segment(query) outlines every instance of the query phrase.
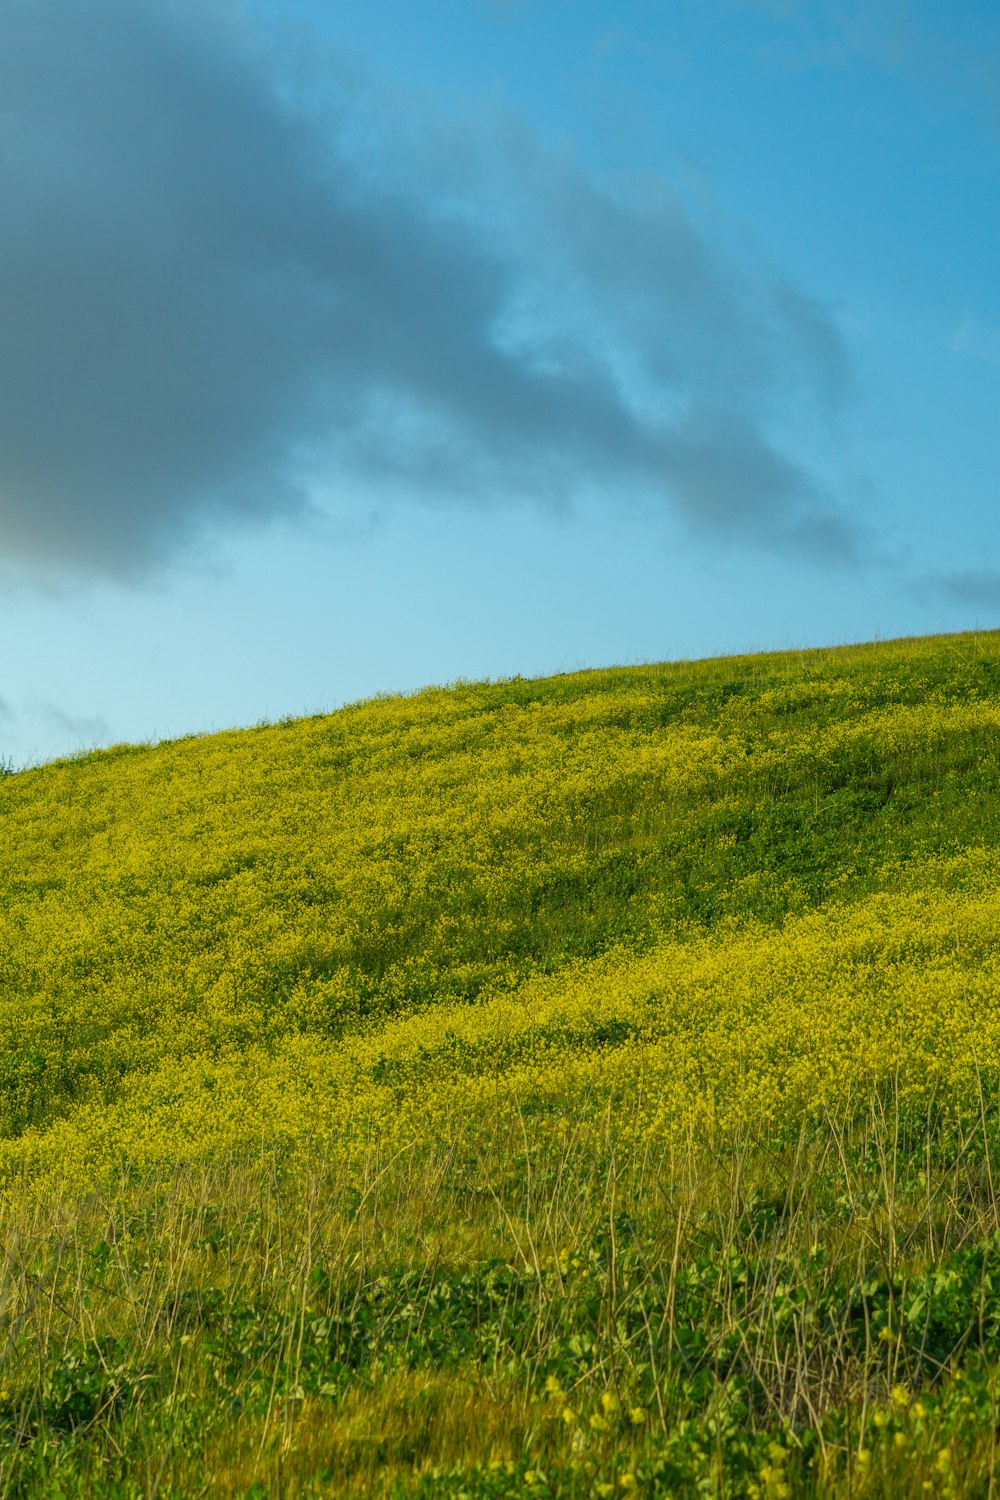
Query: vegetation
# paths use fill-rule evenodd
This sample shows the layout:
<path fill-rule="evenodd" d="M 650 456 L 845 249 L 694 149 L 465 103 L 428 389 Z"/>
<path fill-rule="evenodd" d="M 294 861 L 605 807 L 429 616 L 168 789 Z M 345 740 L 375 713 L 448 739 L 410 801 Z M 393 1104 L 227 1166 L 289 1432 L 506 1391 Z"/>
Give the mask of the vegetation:
<path fill-rule="evenodd" d="M 149 747 L 122 747 L 0 777 L 0 1496 L 456 1496 L 993 1496 L 1000 1401 L 1000 633 L 459 686 L 358 705 L 329 716 Z"/>

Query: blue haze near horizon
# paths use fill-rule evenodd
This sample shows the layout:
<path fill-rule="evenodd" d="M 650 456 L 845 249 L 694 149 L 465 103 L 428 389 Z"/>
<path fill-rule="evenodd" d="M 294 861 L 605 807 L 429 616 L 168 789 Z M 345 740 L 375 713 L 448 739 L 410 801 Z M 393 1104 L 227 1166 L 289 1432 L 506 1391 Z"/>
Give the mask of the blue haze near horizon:
<path fill-rule="evenodd" d="M 10 333 L 0 355 L 0 505 L 0 756 L 30 764 L 87 747 L 247 724 L 431 683 L 994 626 L 1000 605 L 1000 282 L 1000 15 L 992 5 L 723 0 L 548 0 L 313 3 L 137 0 L 93 0 L 94 61 L 65 59 L 73 0 L 11 0 L 0 35 L 31 88 L 0 124 L 0 181 L 16 233 L 0 234 L 0 309 Z M 178 149 L 163 158 L 163 190 L 129 142 L 148 125 Z M 199 176 L 187 165 L 205 140 L 225 147 Z M 50 79 L 62 79 L 58 112 L 38 106 Z M 102 27 L 121 69 L 106 81 Z M 94 78 L 105 77 L 107 117 L 94 107 Z M 96 311 L 77 328 L 72 297 Z M 231 220 L 217 205 L 232 180 Z"/>

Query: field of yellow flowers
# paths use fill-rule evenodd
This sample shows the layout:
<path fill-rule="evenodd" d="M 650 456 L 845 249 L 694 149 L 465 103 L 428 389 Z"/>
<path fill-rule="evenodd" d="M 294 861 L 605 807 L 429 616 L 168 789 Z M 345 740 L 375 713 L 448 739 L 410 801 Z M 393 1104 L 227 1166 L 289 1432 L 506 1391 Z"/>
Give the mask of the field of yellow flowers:
<path fill-rule="evenodd" d="M 306 719 L 151 746 L 125 746 L 0 776 L 0 1497 L 392 1497 L 993 1496 L 1000 1453 L 1000 632 L 439 688 Z"/>

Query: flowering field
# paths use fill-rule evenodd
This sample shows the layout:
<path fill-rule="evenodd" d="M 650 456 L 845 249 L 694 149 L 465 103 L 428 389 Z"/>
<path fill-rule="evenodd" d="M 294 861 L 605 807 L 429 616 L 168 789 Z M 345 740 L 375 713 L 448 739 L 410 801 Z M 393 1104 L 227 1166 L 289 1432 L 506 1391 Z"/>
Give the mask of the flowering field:
<path fill-rule="evenodd" d="M 117 747 L 0 779 L 0 1496 L 262 1496 L 993 1495 L 1000 1394 L 1000 633 L 459 686 L 357 705 L 336 714 L 150 747 Z"/>

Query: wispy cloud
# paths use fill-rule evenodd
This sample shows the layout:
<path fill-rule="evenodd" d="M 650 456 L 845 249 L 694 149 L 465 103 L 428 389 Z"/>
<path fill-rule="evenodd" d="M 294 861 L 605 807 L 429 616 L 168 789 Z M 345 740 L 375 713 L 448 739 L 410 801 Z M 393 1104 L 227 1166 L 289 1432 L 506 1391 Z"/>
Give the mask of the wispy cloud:
<path fill-rule="evenodd" d="M 73 714 L 48 701 L 36 701 L 30 705 L 30 716 L 43 732 L 56 734 L 63 740 L 76 741 L 79 746 L 88 748 L 108 741 L 111 736 L 111 727 L 102 714 Z"/>
<path fill-rule="evenodd" d="M 944 574 L 929 580 L 936 592 L 952 602 L 986 608 L 994 612 L 1000 609 L 1000 572 L 987 569 L 977 569 Z"/>
<path fill-rule="evenodd" d="M 858 538 L 836 502 L 775 435 L 830 412 L 843 395 L 847 365 L 835 319 L 800 289 L 740 263 L 663 182 L 603 184 L 510 119 L 448 126 L 413 107 L 405 125 L 345 68 L 314 73 L 306 90 L 289 88 L 280 53 L 220 0 L 7 0 L 0 12 L 0 327 L 0 553 L 29 567 L 121 576 L 144 575 L 181 551 L 207 526 L 301 513 L 344 492 L 481 504 L 513 500 L 560 505 L 589 490 L 674 507 L 694 530 L 825 557 L 851 558 Z"/>
<path fill-rule="evenodd" d="M 504 21 L 510 20 L 530 4 L 532 0 L 477 0 L 477 4 L 491 14 L 494 18 Z"/>
<path fill-rule="evenodd" d="M 985 326 L 970 317 L 961 322 L 952 334 L 948 342 L 953 352 L 988 363 L 1000 365 L 1000 329 Z"/>
<path fill-rule="evenodd" d="M 754 50 L 761 61 L 793 70 L 849 66 L 860 60 L 935 88 L 962 109 L 975 108 L 995 127 L 1000 125 L 1000 35 L 993 6 L 973 0 L 954 0 L 946 6 L 923 0 L 721 0 L 726 5 L 756 10 L 776 24 L 772 36 Z"/>

